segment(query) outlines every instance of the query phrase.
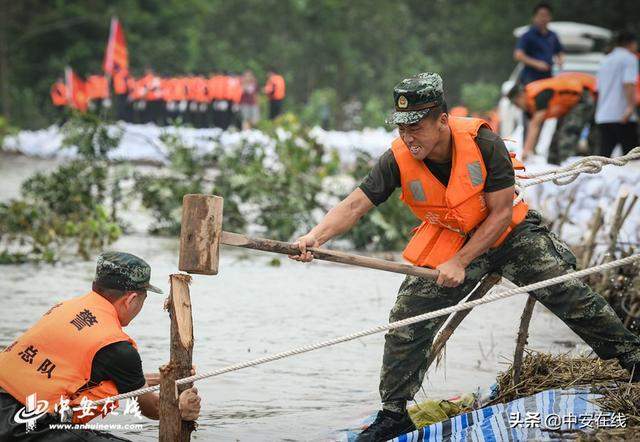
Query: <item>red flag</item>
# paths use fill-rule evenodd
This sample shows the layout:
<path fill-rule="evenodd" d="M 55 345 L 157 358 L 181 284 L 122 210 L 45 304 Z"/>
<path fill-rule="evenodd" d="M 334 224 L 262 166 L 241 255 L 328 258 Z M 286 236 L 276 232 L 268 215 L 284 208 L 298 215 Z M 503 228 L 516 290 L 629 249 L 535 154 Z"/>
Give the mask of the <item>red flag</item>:
<path fill-rule="evenodd" d="M 86 84 L 69 66 L 65 70 L 65 78 L 67 93 L 67 101 L 71 107 L 79 110 L 83 112 L 87 111 L 88 107 L 88 99 L 86 91 Z"/>
<path fill-rule="evenodd" d="M 110 32 L 103 65 L 104 72 L 112 76 L 128 74 L 128 52 L 124 34 L 122 27 L 118 19 L 114 17 L 111 19 Z"/>

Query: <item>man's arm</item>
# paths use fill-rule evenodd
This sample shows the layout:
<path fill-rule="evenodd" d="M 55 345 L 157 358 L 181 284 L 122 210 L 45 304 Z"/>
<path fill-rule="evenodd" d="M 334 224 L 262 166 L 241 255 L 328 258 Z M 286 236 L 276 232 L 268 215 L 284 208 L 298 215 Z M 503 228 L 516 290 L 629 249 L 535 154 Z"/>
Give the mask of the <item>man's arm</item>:
<path fill-rule="evenodd" d="M 536 111 L 531 119 L 530 119 L 527 131 L 527 135 L 524 144 L 522 157 L 525 159 L 529 156 L 535 152 L 535 147 L 537 144 L 542 125 L 545 119 L 546 109 Z"/>
<path fill-rule="evenodd" d="M 524 64 L 533 68 L 539 71 L 545 72 L 549 71 L 551 67 L 545 62 L 541 60 L 536 59 L 525 54 L 525 52 L 521 49 L 516 48 L 514 51 L 514 60 L 520 62 L 524 63 Z"/>
<path fill-rule="evenodd" d="M 556 64 L 561 68 L 563 67 L 564 61 L 564 48 L 559 39 L 557 35 L 556 36 L 554 32 L 555 37 L 554 48 L 553 54 L 554 54 Z"/>
<path fill-rule="evenodd" d="M 138 401 L 141 413 L 146 417 L 153 420 L 159 420 L 159 396 L 157 393 L 151 392 L 138 397 Z M 146 384 L 143 386 L 146 387 L 150 385 Z"/>
<path fill-rule="evenodd" d="M 478 227 L 466 244 L 448 261 L 437 267 L 439 274 L 437 283 L 446 287 L 456 287 L 464 281 L 465 275 L 465 269 L 474 259 L 487 251 L 503 233 L 509 225 L 512 219 L 514 186 L 493 192 L 485 193 L 485 197 L 489 213 L 487 217 Z"/>
<path fill-rule="evenodd" d="M 623 85 L 624 93 L 627 103 L 625 110 L 622 117 L 622 123 L 627 123 L 635 111 L 636 97 L 636 83 L 624 83 Z"/>
<path fill-rule="evenodd" d="M 307 262 L 313 259 L 312 253 L 306 250 L 307 247 L 317 247 L 328 241 L 332 238 L 346 232 L 354 226 L 362 216 L 363 216 L 375 206 L 360 188 L 357 188 L 327 213 L 321 222 L 305 235 L 298 239 L 297 243 L 301 251 L 301 255 L 289 256 L 293 259 Z"/>

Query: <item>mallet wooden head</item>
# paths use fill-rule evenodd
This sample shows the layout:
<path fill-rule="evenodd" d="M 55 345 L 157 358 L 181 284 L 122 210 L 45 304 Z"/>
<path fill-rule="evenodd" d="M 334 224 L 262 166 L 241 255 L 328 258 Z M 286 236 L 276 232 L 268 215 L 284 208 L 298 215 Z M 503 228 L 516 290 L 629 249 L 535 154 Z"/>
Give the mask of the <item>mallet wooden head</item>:
<path fill-rule="evenodd" d="M 197 274 L 214 275 L 218 273 L 219 249 L 222 230 L 223 198 L 218 196 L 199 194 L 188 194 L 183 196 L 181 231 L 180 240 L 179 269 L 188 273 Z"/>

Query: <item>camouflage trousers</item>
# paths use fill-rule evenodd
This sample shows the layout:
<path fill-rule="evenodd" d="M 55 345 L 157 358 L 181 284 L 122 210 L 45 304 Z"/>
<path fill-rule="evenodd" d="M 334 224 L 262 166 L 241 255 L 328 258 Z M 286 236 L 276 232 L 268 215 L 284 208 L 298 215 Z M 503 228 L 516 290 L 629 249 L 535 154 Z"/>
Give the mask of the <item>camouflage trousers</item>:
<path fill-rule="evenodd" d="M 580 101 L 563 117 L 558 120 L 557 126 L 549 146 L 548 158 L 548 162 L 552 164 L 560 164 L 566 159 L 571 156 L 576 155 L 582 131 L 584 127 L 593 121 L 595 110 L 595 104 L 590 92 L 585 90 Z"/>
<path fill-rule="evenodd" d="M 511 281 L 521 286 L 558 276 L 575 270 L 576 258 L 565 243 L 541 224 L 542 218 L 536 211 L 529 211 L 526 218 L 512 233 L 500 247 L 491 250 L 475 259 L 466 269 L 466 279 L 459 287 L 449 288 L 437 286 L 434 281 L 408 275 L 400 287 L 396 302 L 391 311 L 389 321 L 392 322 L 455 305 L 469 294 L 483 276 L 492 271 L 498 272 Z M 582 281 L 573 280 L 531 292 L 533 296 L 562 320 L 591 347 L 601 359 L 618 358 L 622 366 L 628 368 L 640 361 L 640 338 L 627 330 L 606 301 Z M 407 401 L 412 399 L 422 384 L 426 369 L 426 363 L 435 334 L 448 318 L 443 316 L 389 331 L 385 336 L 385 343 L 380 380 L 380 393 L 384 408 L 398 412 L 404 410 Z"/>

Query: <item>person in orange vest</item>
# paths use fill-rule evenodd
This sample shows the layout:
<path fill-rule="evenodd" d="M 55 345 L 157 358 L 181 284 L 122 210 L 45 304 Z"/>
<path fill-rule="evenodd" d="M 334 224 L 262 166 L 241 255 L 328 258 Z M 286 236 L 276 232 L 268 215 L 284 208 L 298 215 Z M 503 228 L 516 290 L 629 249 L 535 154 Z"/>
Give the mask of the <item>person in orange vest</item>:
<path fill-rule="evenodd" d="M 558 121 L 549 149 L 547 161 L 552 164 L 559 164 L 570 156 L 575 155 L 583 130 L 593 117 L 595 103 L 589 89 L 584 87 L 582 81 L 568 76 L 561 76 L 531 82 L 525 86 L 517 84 L 510 90 L 507 96 L 515 105 L 525 112 L 528 118 L 528 123 L 523 149 L 523 158 L 526 159 L 534 153 L 544 121 L 555 117 Z"/>
<path fill-rule="evenodd" d="M 50 95 L 53 105 L 57 108 L 63 107 L 68 105 L 67 91 L 66 86 L 64 82 L 61 78 L 58 78 L 55 83 L 51 86 Z"/>
<path fill-rule="evenodd" d="M 130 105 L 131 113 L 131 117 L 130 122 L 135 123 L 144 123 L 146 118 L 146 102 L 144 99 L 146 93 L 146 89 L 142 78 L 129 77 L 127 80 L 128 90 L 129 90 L 128 101 Z"/>
<path fill-rule="evenodd" d="M 96 271 L 91 291 L 84 295 L 66 300 L 51 307 L 40 320 L 0 353 L 0 441 L 41 440 L 70 441 L 90 441 L 125 440 L 108 434 L 79 429 L 69 430 L 52 429 L 49 425 L 64 422 L 83 425 L 99 416 L 103 417 L 118 409 L 119 403 L 111 401 L 104 405 L 86 406 L 86 400 L 94 401 L 133 391 L 148 385 L 158 385 L 159 375 L 144 375 L 137 344 L 123 329 L 135 319 L 141 310 L 148 292 L 163 293 L 160 289 L 150 284 L 150 266 L 139 257 L 124 252 L 105 252 L 98 257 Z M 200 411 L 200 398 L 195 387 L 180 393 L 179 404 L 183 420 L 196 420 Z M 137 407 L 140 413 L 152 419 L 158 419 L 159 399 L 157 393 L 148 393 L 137 397 Z"/>
<path fill-rule="evenodd" d="M 514 169 L 523 167 L 507 150 L 501 138 L 481 119 L 448 116 L 441 76 L 434 73 L 422 73 L 402 81 L 394 87 L 395 111 L 387 122 L 398 126 L 399 135 L 358 187 L 328 212 L 321 222 L 296 241 L 300 252 L 291 259 L 310 262 L 314 257 L 307 247 L 318 247 L 352 228 L 368 212 L 388 199 L 397 188 L 401 189 L 400 198 L 420 222 L 402 255 L 412 264 L 438 270 L 437 281 L 407 275 L 388 319 L 392 322 L 455 305 L 467 296 L 485 275 L 494 271 L 520 286 L 570 273 L 576 266 L 576 258 L 566 244 L 548 230 L 538 212 L 528 209 L 526 202 L 516 200 Z M 386 334 L 381 373 L 380 392 L 383 408 L 369 427 L 359 435 L 357 441 L 384 441 L 416 429 L 405 407 L 422 385 L 433 339 L 446 320 L 444 316 L 391 330 Z M 640 338 L 627 330 L 606 301 L 582 281 L 572 280 L 530 293 L 561 319 L 604 359 L 617 358 L 623 367 L 633 371 L 635 380 L 640 380 Z"/>
<path fill-rule="evenodd" d="M 145 74 L 139 81 L 144 89 L 142 98 L 145 103 L 142 120 L 143 123 L 152 122 L 158 124 L 162 122 L 165 106 L 162 96 L 161 82 L 161 78 L 156 75 L 151 68 L 147 67 Z"/>
<path fill-rule="evenodd" d="M 277 73 L 275 69 L 271 68 L 268 73 L 267 81 L 264 87 L 264 92 L 269 99 L 270 106 L 269 119 L 273 120 L 275 118 L 282 112 L 282 106 L 286 93 L 285 79 L 281 75 Z"/>
<path fill-rule="evenodd" d="M 109 98 L 109 86 L 107 78 L 102 75 L 91 75 L 87 78 L 86 85 L 90 109 L 97 113 L 104 108 L 109 108 L 111 104 Z"/>
<path fill-rule="evenodd" d="M 115 115 L 117 120 L 127 121 L 131 121 L 131 109 L 127 102 L 128 86 L 127 82 L 129 77 L 127 72 L 116 71 L 111 79 L 114 96 L 114 101 Z"/>
<path fill-rule="evenodd" d="M 214 127 L 220 127 L 224 129 L 228 126 L 228 122 L 225 127 L 225 117 L 229 107 L 229 103 L 227 99 L 226 91 L 227 77 L 222 73 L 217 71 L 212 73 L 209 79 L 207 88 L 210 102 L 211 102 L 210 109 L 211 114 L 210 119 L 211 125 Z"/>
<path fill-rule="evenodd" d="M 227 110 L 227 114 L 224 122 L 223 129 L 227 129 L 230 125 L 234 125 L 238 129 L 242 129 L 242 120 L 240 112 L 241 106 L 241 100 L 244 94 L 242 81 L 240 76 L 233 73 L 227 73 L 226 78 L 225 96 L 229 105 Z"/>
<path fill-rule="evenodd" d="M 57 117 L 55 122 L 60 125 L 65 122 L 65 116 L 66 108 L 68 105 L 68 94 L 65 82 L 62 78 L 58 78 L 54 84 L 52 84 L 50 91 L 50 95 L 52 103 L 56 110 Z"/>

